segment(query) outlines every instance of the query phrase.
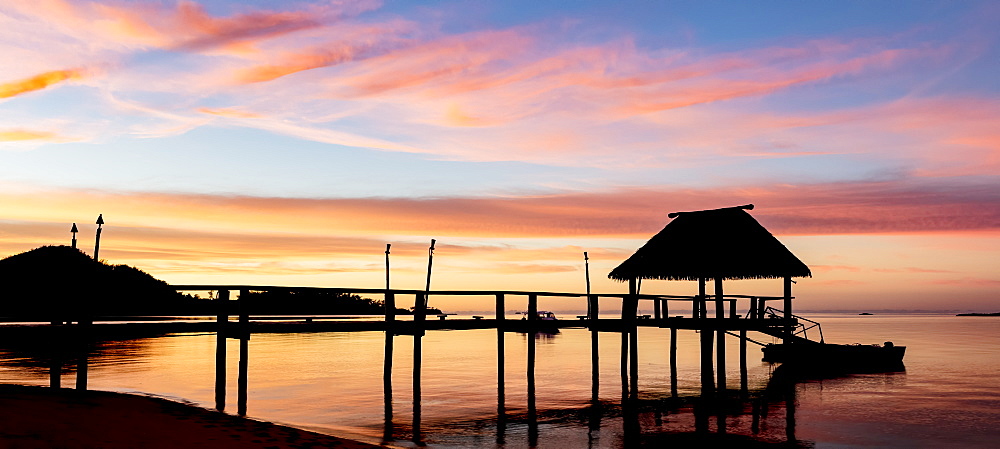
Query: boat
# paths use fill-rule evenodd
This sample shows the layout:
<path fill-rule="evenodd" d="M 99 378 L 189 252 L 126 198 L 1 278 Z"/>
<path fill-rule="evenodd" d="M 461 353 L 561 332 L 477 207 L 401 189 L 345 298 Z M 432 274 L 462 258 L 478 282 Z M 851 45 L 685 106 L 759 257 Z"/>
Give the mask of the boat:
<path fill-rule="evenodd" d="M 546 321 L 554 321 L 558 319 L 554 313 L 550 311 L 536 311 L 537 320 Z M 531 312 L 516 312 L 522 315 L 522 320 L 526 320 Z"/>
<path fill-rule="evenodd" d="M 863 312 L 858 314 L 859 315 L 864 315 L 868 316 L 871 315 L 875 315 L 872 313 L 867 312 Z"/>
<path fill-rule="evenodd" d="M 838 373 L 870 373 L 900 371 L 904 370 L 903 359 L 906 348 L 888 341 L 881 345 L 810 343 L 770 344 L 763 347 L 763 361 L 782 364 L 808 371 Z"/>

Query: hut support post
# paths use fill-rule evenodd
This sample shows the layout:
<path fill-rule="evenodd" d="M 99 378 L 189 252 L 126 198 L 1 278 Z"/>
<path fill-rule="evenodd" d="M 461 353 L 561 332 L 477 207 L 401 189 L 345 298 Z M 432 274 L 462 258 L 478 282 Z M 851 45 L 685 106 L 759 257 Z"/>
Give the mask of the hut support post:
<path fill-rule="evenodd" d="M 599 305 L 598 296 L 592 294 L 588 295 L 588 299 L 589 305 L 588 310 L 590 311 L 589 320 L 597 320 L 599 315 Z"/>
<path fill-rule="evenodd" d="M 792 318 L 792 281 L 791 276 L 784 276 L 784 287 L 783 302 L 784 316 L 785 320 L 790 322 Z M 783 343 L 786 344 L 790 344 L 793 328 L 790 323 L 786 328 L 785 337 Z"/>
<path fill-rule="evenodd" d="M 528 295 L 528 320 L 533 321 L 538 320 L 537 294 L 532 293 Z"/>
<path fill-rule="evenodd" d="M 718 276 L 715 280 L 716 313 L 720 326 L 717 330 L 716 357 L 717 381 L 717 387 L 720 392 L 726 390 L 726 371 L 725 330 L 722 326 L 722 322 L 725 318 L 725 311 L 723 295 L 723 279 Z"/>
<path fill-rule="evenodd" d="M 698 327 L 700 332 L 701 354 L 700 360 L 701 364 L 701 374 L 702 392 L 703 396 L 712 396 L 715 387 L 714 378 L 713 362 L 712 358 L 713 354 L 713 331 L 703 322 Z M 699 278 L 699 293 L 698 298 L 695 303 L 698 310 L 697 317 L 702 317 L 706 295 L 706 278 Z"/>
<path fill-rule="evenodd" d="M 661 304 L 659 299 L 653 299 L 654 311 L 653 317 L 658 320 L 661 319 Z"/>
<path fill-rule="evenodd" d="M 740 329 L 740 369 L 741 393 L 745 394 L 748 393 L 748 380 L 747 357 L 747 329 Z"/>
<path fill-rule="evenodd" d="M 634 278 L 630 280 L 629 288 L 628 309 L 626 325 L 626 330 L 629 336 L 629 360 L 630 382 L 630 398 L 637 398 L 638 390 L 638 355 L 637 332 L 638 294 L 639 292 L 638 279 Z"/>
<path fill-rule="evenodd" d="M 676 398 L 678 394 L 677 367 L 677 329 L 674 327 L 670 327 L 670 351 L 669 358 L 670 364 L 671 396 Z"/>

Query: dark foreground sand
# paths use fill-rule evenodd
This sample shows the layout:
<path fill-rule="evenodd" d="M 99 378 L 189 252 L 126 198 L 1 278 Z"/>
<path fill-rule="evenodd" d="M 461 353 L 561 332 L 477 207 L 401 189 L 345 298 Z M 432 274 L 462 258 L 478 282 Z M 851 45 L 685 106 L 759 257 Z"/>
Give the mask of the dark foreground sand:
<path fill-rule="evenodd" d="M 0 448 L 63 448 L 67 449 L 88 448 L 177 448 L 186 449 L 209 448 L 373 448 L 377 446 L 264 422 L 249 420 L 159 398 L 95 391 L 80 392 L 68 389 L 10 385 L 0 385 Z"/>

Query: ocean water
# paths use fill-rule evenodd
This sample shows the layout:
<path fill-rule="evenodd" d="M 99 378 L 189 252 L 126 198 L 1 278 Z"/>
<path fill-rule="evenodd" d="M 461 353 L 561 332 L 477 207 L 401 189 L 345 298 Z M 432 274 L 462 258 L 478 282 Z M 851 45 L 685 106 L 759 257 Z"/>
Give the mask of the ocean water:
<path fill-rule="evenodd" d="M 592 404 L 591 333 L 584 329 L 566 329 L 550 334 L 503 333 L 503 385 L 498 389 L 498 334 L 496 330 L 429 331 L 420 341 L 419 408 L 414 401 L 414 337 L 393 336 L 391 390 L 388 402 L 382 373 L 387 338 L 383 332 L 254 334 L 248 345 L 246 416 L 391 446 L 539 448 L 583 447 L 612 448 L 665 444 L 701 431 L 711 435 L 727 434 L 739 441 L 823 448 L 868 447 L 995 447 L 1000 438 L 1000 318 L 921 314 L 881 314 L 877 315 L 805 314 L 821 323 L 826 341 L 834 343 L 893 343 L 906 346 L 905 371 L 799 382 L 790 388 L 766 389 L 774 366 L 761 362 L 759 348 L 748 347 L 750 395 L 711 404 L 700 400 L 698 335 L 692 331 L 678 331 L 678 398 L 671 398 L 668 354 L 669 329 L 639 328 L 639 401 L 623 409 L 619 334 L 600 332 L 599 405 Z M 90 352 L 88 382 L 91 389 L 153 394 L 237 414 L 240 341 L 227 339 L 225 402 L 217 403 L 215 334 L 175 334 L 161 337 L 95 343 Z M 66 352 L 25 342 L 0 342 L 0 383 L 50 384 L 53 366 L 60 366 L 62 386 L 73 387 L 76 362 Z M 727 383 L 731 389 L 740 386 L 737 338 L 727 339 Z M 535 353 L 534 379 L 528 379 L 528 353 Z M 752 338 L 770 342 L 770 337 L 750 334 Z M 534 385 L 532 409 L 529 385 Z"/>

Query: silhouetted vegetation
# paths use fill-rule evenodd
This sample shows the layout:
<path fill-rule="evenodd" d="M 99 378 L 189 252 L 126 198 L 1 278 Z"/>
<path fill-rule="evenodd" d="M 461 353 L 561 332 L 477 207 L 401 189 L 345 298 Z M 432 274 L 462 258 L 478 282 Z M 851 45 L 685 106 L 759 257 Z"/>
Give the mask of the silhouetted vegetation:
<path fill-rule="evenodd" d="M 29 319 L 51 321 L 79 321 L 102 317 L 174 315 L 215 315 L 219 310 L 218 303 L 209 298 L 178 293 L 168 284 L 134 267 L 123 265 L 111 265 L 94 260 L 77 249 L 66 246 L 44 246 L 0 260 L 0 282 L 4 286 L 0 298 L 0 317 L 10 319 Z M 289 290 L 285 291 L 250 292 L 238 301 L 228 301 L 225 312 L 233 316 L 240 312 L 239 307 L 251 315 L 380 315 L 384 313 L 384 302 L 351 294 L 320 290 Z M 413 314 L 410 310 L 396 308 L 396 315 Z M 437 309 L 428 309 L 427 314 L 442 313 Z M 233 291 L 232 299 L 239 294 Z"/>
<path fill-rule="evenodd" d="M 125 316 L 198 313 L 209 311 L 209 300 L 178 293 L 167 284 L 136 268 L 125 265 L 111 265 L 94 260 L 77 249 L 66 246 L 44 246 L 0 260 L 0 281 L 3 291 L 0 301 L 0 317 L 72 321 L 89 319 L 96 316 Z"/>
<path fill-rule="evenodd" d="M 379 315 L 384 314 L 384 302 L 347 293 L 318 290 L 290 290 L 284 291 L 249 292 L 240 298 L 245 312 L 254 315 Z M 396 314 L 412 314 L 410 310 L 396 308 Z"/>

